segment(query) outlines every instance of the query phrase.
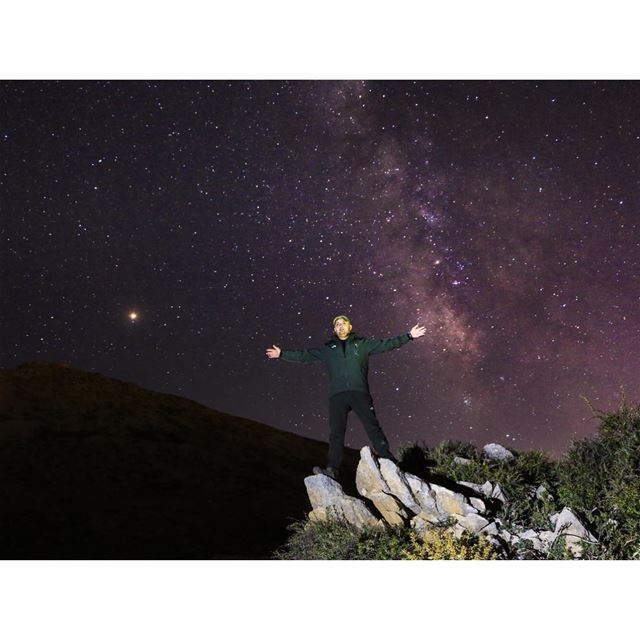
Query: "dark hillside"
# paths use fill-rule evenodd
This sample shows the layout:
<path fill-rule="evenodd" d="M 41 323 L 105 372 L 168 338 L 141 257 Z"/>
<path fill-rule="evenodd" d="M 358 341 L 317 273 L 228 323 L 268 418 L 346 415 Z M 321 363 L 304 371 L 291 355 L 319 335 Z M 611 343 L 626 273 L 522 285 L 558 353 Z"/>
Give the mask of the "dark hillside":
<path fill-rule="evenodd" d="M 139 386 L 56 363 L 34 362 L 0 371 L 0 557 L 20 559 L 242 559 L 267 558 L 287 537 L 286 526 L 310 510 L 303 479 L 315 464 L 325 462 L 326 444 L 245 419 L 224 414 L 177 396 L 150 391 Z M 346 462 L 354 471 L 358 452 L 347 450 Z"/>

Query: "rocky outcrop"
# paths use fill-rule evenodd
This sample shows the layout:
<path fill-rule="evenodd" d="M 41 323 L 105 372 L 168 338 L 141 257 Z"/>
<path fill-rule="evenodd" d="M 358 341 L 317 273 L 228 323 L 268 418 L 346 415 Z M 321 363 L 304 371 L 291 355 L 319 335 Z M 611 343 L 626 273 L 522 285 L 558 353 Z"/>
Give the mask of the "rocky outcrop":
<path fill-rule="evenodd" d="M 361 449 L 361 456 L 356 473 L 356 487 L 361 496 L 371 502 L 385 523 L 392 526 L 409 525 L 422 532 L 429 526 L 451 524 L 454 534 L 459 535 L 465 530 L 475 533 L 486 532 L 497 533 L 497 526 L 487 529 L 491 523 L 484 515 L 486 508 L 485 502 L 480 495 L 467 496 L 463 493 L 434 483 L 429 483 L 412 474 L 401 471 L 395 463 L 387 459 L 379 459 L 373 455 L 369 447 Z M 313 509 L 309 516 L 313 520 L 323 520 L 335 513 L 359 528 L 378 520 L 361 500 L 344 494 L 340 485 L 326 476 L 309 476 L 305 481 Z M 494 496 L 500 485 L 477 485 L 483 497 Z M 468 488 L 475 488 L 471 483 L 467 483 Z"/>
<path fill-rule="evenodd" d="M 550 521 L 554 529 L 544 530 L 508 531 L 495 515 L 496 505 L 508 502 L 509 498 L 498 483 L 449 482 L 447 487 L 423 479 L 403 471 L 392 460 L 376 457 L 368 447 L 362 447 L 356 474 L 356 488 L 364 500 L 345 494 L 339 483 L 325 476 L 315 475 L 304 479 L 313 509 L 308 516 L 312 520 L 325 520 L 329 518 L 340 518 L 360 529 L 366 526 L 410 526 L 423 538 L 435 526 L 448 527 L 456 537 L 466 532 L 486 537 L 504 557 L 520 557 L 518 549 L 532 549 L 539 554 L 548 554 L 559 536 L 563 536 L 567 549 L 576 557 L 580 557 L 583 543 L 598 544 L 596 540 L 573 511 L 567 508 L 558 514 L 552 514 Z M 541 499 L 549 499 L 542 486 L 531 494 Z M 492 455 L 502 455 L 495 445 L 487 445 Z"/>

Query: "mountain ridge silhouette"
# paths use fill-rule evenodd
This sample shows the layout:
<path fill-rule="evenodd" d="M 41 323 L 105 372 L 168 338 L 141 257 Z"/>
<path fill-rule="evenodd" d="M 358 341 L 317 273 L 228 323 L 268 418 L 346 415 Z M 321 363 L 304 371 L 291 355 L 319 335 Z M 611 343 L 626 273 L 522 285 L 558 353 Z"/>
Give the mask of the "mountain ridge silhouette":
<path fill-rule="evenodd" d="M 303 481 L 314 465 L 325 462 L 327 444 L 248 419 L 226 414 L 181 396 L 158 392 L 59 362 L 31 361 L 10 369 L 0 369 L 0 557 L 4 559 L 267 559 L 287 539 L 287 524 L 303 517 L 310 509 Z M 359 452 L 347 449 L 344 467 L 354 475 Z"/>

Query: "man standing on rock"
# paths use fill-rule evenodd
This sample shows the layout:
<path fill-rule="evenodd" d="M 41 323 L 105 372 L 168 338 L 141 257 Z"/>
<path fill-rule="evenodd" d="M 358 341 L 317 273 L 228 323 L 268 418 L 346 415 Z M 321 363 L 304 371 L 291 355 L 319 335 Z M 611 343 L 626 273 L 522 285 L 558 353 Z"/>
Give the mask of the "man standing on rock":
<path fill-rule="evenodd" d="M 408 332 L 396 337 L 385 339 L 372 339 L 356 335 L 347 316 L 341 315 L 333 319 L 333 327 L 336 335 L 319 348 L 300 350 L 283 350 L 275 345 L 265 350 L 267 357 L 293 362 L 305 363 L 324 362 L 328 370 L 330 379 L 329 418 L 330 428 L 328 464 L 326 468 L 314 467 L 313 472 L 317 474 L 323 474 L 335 480 L 339 479 L 339 469 L 342 461 L 348 413 L 353 410 L 362 423 L 377 455 L 396 461 L 389 449 L 389 445 L 376 416 L 368 383 L 368 360 L 369 356 L 397 348 L 425 334 L 426 329 L 417 324 Z"/>

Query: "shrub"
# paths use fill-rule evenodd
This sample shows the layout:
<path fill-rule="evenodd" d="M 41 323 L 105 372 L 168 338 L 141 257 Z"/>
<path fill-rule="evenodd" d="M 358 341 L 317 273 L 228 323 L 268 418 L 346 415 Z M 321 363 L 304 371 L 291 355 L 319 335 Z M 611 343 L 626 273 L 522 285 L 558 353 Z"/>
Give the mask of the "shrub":
<path fill-rule="evenodd" d="M 558 493 L 563 503 L 579 512 L 598 538 L 604 550 L 601 557 L 612 559 L 640 559 L 640 405 L 629 406 L 624 398 L 618 410 L 607 414 L 601 411 L 593 410 L 600 423 L 597 438 L 576 441 L 558 467 L 559 480 Z"/>
<path fill-rule="evenodd" d="M 558 536 L 551 546 L 547 555 L 547 559 L 552 560 L 568 560 L 575 559 L 573 555 L 566 545 L 566 540 L 564 536 Z"/>
<path fill-rule="evenodd" d="M 321 560 L 345 560 L 356 559 L 356 549 L 359 537 L 357 530 L 337 520 L 331 519 L 325 522 L 303 521 L 295 522 L 287 528 L 293 533 L 282 548 L 277 550 L 274 555 L 274 559 Z"/>
<path fill-rule="evenodd" d="M 396 560 L 405 559 L 403 554 L 410 544 L 410 529 L 401 527 L 365 527 L 361 531 L 341 520 L 332 519 L 327 521 L 301 521 L 293 523 L 288 529 L 293 533 L 283 547 L 275 552 L 274 559 L 327 560 Z"/>
<path fill-rule="evenodd" d="M 405 554 L 411 543 L 411 534 L 412 530 L 407 527 L 390 527 L 386 528 L 366 529 L 361 532 L 356 548 L 356 559 L 371 560 L 400 560 L 405 559 Z"/>
<path fill-rule="evenodd" d="M 549 458 L 548 454 L 539 450 L 532 450 L 523 452 L 516 452 L 515 463 L 525 483 L 532 485 L 538 486 L 543 483 L 549 491 L 557 482 L 557 464 Z"/>
<path fill-rule="evenodd" d="M 444 483 L 448 480 L 473 482 L 480 485 L 488 480 L 493 483 L 499 483 L 508 498 L 507 504 L 503 505 L 494 500 L 493 508 L 507 526 L 517 526 L 527 528 L 536 526 L 545 528 L 549 526 L 548 516 L 558 508 L 552 497 L 556 492 L 557 478 L 556 463 L 552 461 L 546 453 L 541 451 L 513 452 L 515 457 L 511 460 L 498 461 L 482 458 L 474 446 L 449 440 L 430 450 L 416 444 L 401 451 L 401 468 L 408 470 L 412 467 L 420 466 L 426 471 L 421 476 L 436 483 Z M 532 500 L 532 494 L 540 484 L 544 485 L 549 494 L 545 500 Z M 465 457 L 471 461 L 467 465 L 453 462 L 456 456 Z"/>
<path fill-rule="evenodd" d="M 429 454 L 429 449 L 423 442 L 422 444 L 414 443 L 415 444 L 406 445 L 400 448 L 398 456 L 402 470 L 423 478 L 428 477 L 430 468 L 433 464 Z"/>
<path fill-rule="evenodd" d="M 458 539 L 449 531 L 445 529 L 433 528 L 428 531 L 424 539 L 420 539 L 414 530 L 410 532 L 410 548 L 404 552 L 405 559 L 414 560 L 492 560 L 499 559 L 497 552 L 491 543 L 485 537 L 475 537 L 466 531 Z"/>
<path fill-rule="evenodd" d="M 430 529 L 427 541 L 422 541 L 413 529 L 406 527 L 365 528 L 360 531 L 347 523 L 336 520 L 317 522 L 307 520 L 294 523 L 289 528 L 292 534 L 285 546 L 274 554 L 274 559 L 323 560 L 386 560 L 497 559 L 498 556 L 491 544 L 484 538 L 475 538 L 466 532 L 459 540 L 442 528 Z"/>
<path fill-rule="evenodd" d="M 478 459 L 478 452 L 476 447 L 472 443 L 456 440 L 449 439 L 442 442 L 434 449 L 433 453 L 435 458 L 446 457 L 454 457 L 456 456 L 469 459 Z"/>

